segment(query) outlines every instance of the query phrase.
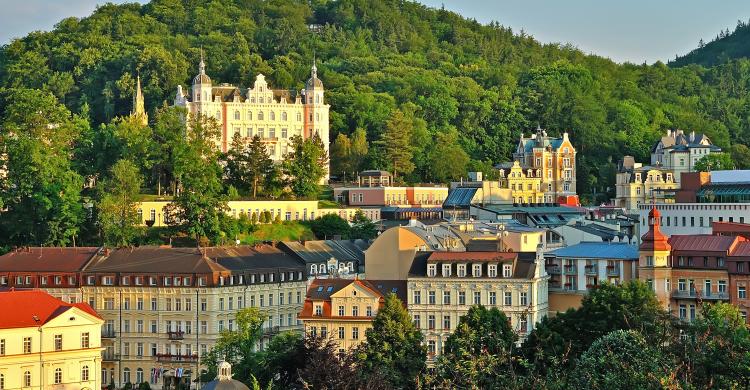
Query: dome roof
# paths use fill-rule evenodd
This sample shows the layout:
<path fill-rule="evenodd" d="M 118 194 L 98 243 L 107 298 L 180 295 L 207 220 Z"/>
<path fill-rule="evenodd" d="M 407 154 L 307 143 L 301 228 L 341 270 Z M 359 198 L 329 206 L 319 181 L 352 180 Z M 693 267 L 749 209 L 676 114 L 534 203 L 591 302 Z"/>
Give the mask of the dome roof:
<path fill-rule="evenodd" d="M 249 390 L 248 386 L 239 381 L 232 379 L 216 379 L 212 381 L 205 384 L 201 387 L 204 390 Z"/>
<path fill-rule="evenodd" d="M 649 214 L 649 231 L 642 236 L 642 242 L 640 246 L 640 250 L 647 251 L 667 251 L 671 250 L 668 237 L 661 232 L 660 227 L 660 223 L 661 213 L 654 206 Z"/>
<path fill-rule="evenodd" d="M 323 84 L 321 80 L 316 77 L 311 77 L 306 83 L 306 89 L 319 88 L 323 88 Z"/>
<path fill-rule="evenodd" d="M 211 80 L 209 76 L 205 74 L 197 74 L 193 80 L 193 84 L 211 84 Z"/>

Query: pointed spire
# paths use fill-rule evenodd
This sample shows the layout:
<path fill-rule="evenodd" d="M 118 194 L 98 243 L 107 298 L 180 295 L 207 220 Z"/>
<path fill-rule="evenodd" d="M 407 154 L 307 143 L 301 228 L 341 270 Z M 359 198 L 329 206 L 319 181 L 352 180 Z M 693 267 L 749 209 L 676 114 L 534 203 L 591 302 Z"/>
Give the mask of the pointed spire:
<path fill-rule="evenodd" d="M 202 46 L 200 51 L 201 59 L 199 65 L 199 74 L 205 74 L 205 65 L 204 58 L 203 49 Z"/>
<path fill-rule="evenodd" d="M 136 88 L 133 98 L 133 107 L 131 112 L 131 116 L 139 118 L 143 125 L 147 125 L 148 121 L 148 117 L 145 108 L 145 104 L 144 97 L 142 91 L 140 77 L 140 72 L 138 71 L 137 79 Z"/>
<path fill-rule="evenodd" d="M 313 64 L 311 70 L 311 76 L 313 79 L 317 78 L 317 70 L 315 54 L 314 53 Z"/>

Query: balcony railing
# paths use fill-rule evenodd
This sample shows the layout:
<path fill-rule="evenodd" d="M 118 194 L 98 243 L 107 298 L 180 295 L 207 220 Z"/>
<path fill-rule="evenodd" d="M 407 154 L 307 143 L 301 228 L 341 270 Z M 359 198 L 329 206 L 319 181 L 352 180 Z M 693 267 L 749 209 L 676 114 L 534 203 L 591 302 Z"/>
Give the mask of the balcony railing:
<path fill-rule="evenodd" d="M 575 283 L 565 283 L 563 288 L 564 290 L 573 291 L 577 290 Z"/>
<path fill-rule="evenodd" d="M 615 276 L 619 275 L 619 267 L 615 266 L 607 266 L 606 271 L 607 269 L 607 275 L 610 275 Z"/>
<path fill-rule="evenodd" d="M 183 340 L 184 338 L 184 332 L 182 331 L 169 331 L 167 333 L 170 340 Z"/>
<path fill-rule="evenodd" d="M 586 265 L 585 268 L 585 273 L 588 275 L 595 275 L 597 274 L 597 270 L 595 265 Z"/>
<path fill-rule="evenodd" d="M 560 274 L 560 266 L 556 265 L 550 265 L 552 266 L 547 266 L 546 269 L 549 274 Z"/>
<path fill-rule="evenodd" d="M 109 352 L 105 350 L 105 351 L 102 352 L 102 360 L 110 362 L 115 361 L 119 361 L 120 359 L 120 355 L 113 352 Z"/>
<path fill-rule="evenodd" d="M 101 337 L 104 338 L 114 338 L 116 337 L 116 333 L 114 329 L 102 329 L 101 333 Z"/>
<path fill-rule="evenodd" d="M 678 289 L 673 291 L 672 296 L 675 298 L 682 298 L 693 299 L 700 298 L 704 300 L 729 300 L 729 295 L 727 292 L 713 293 L 715 292 L 705 293 L 693 289 L 691 290 L 680 290 Z"/>
<path fill-rule="evenodd" d="M 198 358 L 197 354 L 190 355 L 172 354 L 156 354 L 157 361 L 160 362 L 197 362 Z"/>
<path fill-rule="evenodd" d="M 564 269 L 565 274 L 576 274 L 576 266 L 574 265 L 566 265 L 565 264 Z"/>

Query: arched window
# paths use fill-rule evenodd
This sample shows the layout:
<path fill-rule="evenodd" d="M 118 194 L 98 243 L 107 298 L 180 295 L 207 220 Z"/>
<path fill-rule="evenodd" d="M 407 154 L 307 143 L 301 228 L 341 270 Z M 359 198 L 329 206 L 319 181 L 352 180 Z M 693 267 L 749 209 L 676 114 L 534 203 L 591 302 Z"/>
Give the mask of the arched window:
<path fill-rule="evenodd" d="M 130 369 L 128 368 L 124 368 L 123 373 L 123 379 L 124 383 L 130 383 Z"/>
<path fill-rule="evenodd" d="M 281 117 L 281 118 L 283 121 L 287 121 L 287 114 L 286 112 L 282 112 Z"/>
<path fill-rule="evenodd" d="M 144 377 L 143 376 L 144 372 L 142 368 L 137 368 L 136 373 L 136 383 L 141 383 L 144 381 Z"/>
<path fill-rule="evenodd" d="M 263 120 L 264 118 L 263 112 L 261 111 L 259 111 L 258 116 L 258 120 Z"/>
<path fill-rule="evenodd" d="M 275 120 L 275 115 L 274 111 L 270 111 L 269 115 L 269 119 L 271 120 Z"/>
<path fill-rule="evenodd" d="M 297 115 L 297 119 L 295 120 L 299 121 L 302 121 L 302 118 L 301 113 L 298 112 Z"/>
<path fill-rule="evenodd" d="M 253 117 L 252 112 L 253 111 L 248 110 L 247 114 L 247 118 L 248 120 L 252 120 Z"/>
<path fill-rule="evenodd" d="M 81 381 L 88 381 L 89 379 L 89 367 L 86 365 L 85 364 L 82 368 L 81 375 Z"/>
<path fill-rule="evenodd" d="M 31 375 L 30 371 L 25 371 L 24 374 L 24 380 L 23 378 L 24 383 L 24 387 L 31 387 Z"/>
<path fill-rule="evenodd" d="M 311 274 L 315 275 L 316 273 L 317 275 L 317 266 L 316 264 L 312 264 L 311 267 Z"/>
<path fill-rule="evenodd" d="M 60 368 L 56 368 L 54 372 L 54 383 L 57 384 L 61 384 L 62 382 L 62 369 Z"/>
<path fill-rule="evenodd" d="M 237 109 L 234 114 L 234 119 L 236 120 L 240 120 L 240 113 Z"/>

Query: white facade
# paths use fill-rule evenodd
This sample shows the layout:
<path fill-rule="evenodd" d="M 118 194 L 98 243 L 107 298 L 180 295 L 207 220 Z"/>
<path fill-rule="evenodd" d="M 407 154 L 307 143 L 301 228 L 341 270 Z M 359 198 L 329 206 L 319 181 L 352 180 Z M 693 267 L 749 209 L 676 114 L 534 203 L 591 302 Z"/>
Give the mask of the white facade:
<path fill-rule="evenodd" d="M 712 234 L 712 222 L 727 222 L 750 223 L 750 203 L 682 203 L 670 204 L 659 203 L 655 204 L 643 204 L 638 206 L 639 224 L 639 237 L 648 231 L 648 215 L 653 206 L 661 212 L 661 231 L 668 236 L 676 234 L 684 235 L 707 234 Z"/>
<path fill-rule="evenodd" d="M 214 118 L 220 123 L 221 136 L 216 141 L 221 151 L 226 152 L 231 146 L 234 135 L 239 134 L 247 141 L 254 136 L 258 135 L 268 147 L 272 160 L 278 162 L 290 151 L 290 139 L 295 136 L 309 138 L 318 133 L 326 150 L 329 146 L 329 105 L 324 102 L 324 90 L 322 82 L 317 78 L 317 67 L 313 65 L 311 75 L 304 90 L 300 91 L 293 97 L 290 91 L 270 89 L 263 74 L 257 74 L 253 87 L 243 90 L 236 86 L 227 84 L 213 85 L 211 79 L 205 74 L 205 64 L 201 58 L 198 75 L 194 78 L 192 87 L 187 96 L 183 91 L 182 86 L 178 86 L 174 102 L 175 106 L 185 107 L 189 113 L 202 115 Z"/>
<path fill-rule="evenodd" d="M 713 152 L 721 152 L 720 148 L 712 144 L 709 138 L 704 134 L 696 134 L 693 132 L 686 134 L 681 130 L 668 130 L 665 136 L 660 139 L 654 147 L 651 154 L 651 165 L 664 167 L 662 168 L 673 171 L 676 182 L 679 184 L 681 179 L 681 173 L 686 172 L 693 172 L 696 163 L 705 156 Z"/>

